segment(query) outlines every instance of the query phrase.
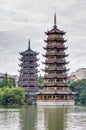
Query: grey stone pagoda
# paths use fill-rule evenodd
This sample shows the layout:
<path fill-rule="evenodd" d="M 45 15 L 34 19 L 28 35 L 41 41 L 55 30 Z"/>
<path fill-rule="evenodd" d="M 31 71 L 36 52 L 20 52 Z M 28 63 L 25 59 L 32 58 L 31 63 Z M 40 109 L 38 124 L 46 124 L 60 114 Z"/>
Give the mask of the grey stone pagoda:
<path fill-rule="evenodd" d="M 38 80 L 38 76 L 37 72 L 38 74 L 38 68 L 37 70 L 38 65 L 37 62 L 38 60 L 37 55 L 40 54 L 36 52 L 31 49 L 30 45 L 30 41 L 29 39 L 28 45 L 28 49 L 22 52 L 20 52 L 21 58 L 19 59 L 21 62 L 19 66 L 21 67 L 20 71 L 19 71 L 20 73 L 18 85 L 23 88 L 24 88 L 25 92 L 25 94 L 29 99 L 31 96 L 35 96 L 38 92 L 38 85 L 37 78 Z"/>

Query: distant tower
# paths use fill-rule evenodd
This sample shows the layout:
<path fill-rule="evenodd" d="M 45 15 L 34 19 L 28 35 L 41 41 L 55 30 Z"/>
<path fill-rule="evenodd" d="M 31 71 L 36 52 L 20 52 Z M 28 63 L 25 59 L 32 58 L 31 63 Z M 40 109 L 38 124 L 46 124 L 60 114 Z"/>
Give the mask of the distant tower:
<path fill-rule="evenodd" d="M 25 92 L 25 95 L 28 97 L 34 96 L 36 95 L 38 91 L 38 86 L 37 88 L 38 84 L 37 82 L 38 74 L 37 76 L 38 71 L 37 68 L 38 66 L 37 61 L 38 61 L 37 57 L 38 53 L 33 51 L 32 49 L 31 51 L 30 43 L 30 39 L 28 42 L 28 49 L 23 52 L 20 53 L 21 57 L 20 62 L 21 60 L 21 64 L 19 66 L 21 67 L 20 72 L 19 81 L 18 83 L 20 87 L 24 88 Z"/>
<path fill-rule="evenodd" d="M 67 74 L 68 68 L 67 70 L 66 65 L 68 63 L 65 59 L 65 57 L 69 56 L 65 53 L 65 51 L 67 48 L 64 43 L 66 42 L 63 37 L 65 33 L 65 32 L 58 29 L 56 23 L 56 13 L 54 16 L 54 25 L 52 30 L 46 32 L 44 33 L 48 36 L 46 41 L 45 39 L 45 42 L 48 44 L 44 48 L 46 51 L 45 55 L 42 56 L 46 57 L 46 59 L 44 63 L 46 67 L 45 66 L 44 72 L 45 70 L 45 77 L 44 75 L 45 83 L 45 88 L 40 93 L 37 97 L 37 104 L 40 105 L 73 105 L 74 103 L 74 101 L 72 99 L 72 94 L 71 90 L 67 87 Z"/>

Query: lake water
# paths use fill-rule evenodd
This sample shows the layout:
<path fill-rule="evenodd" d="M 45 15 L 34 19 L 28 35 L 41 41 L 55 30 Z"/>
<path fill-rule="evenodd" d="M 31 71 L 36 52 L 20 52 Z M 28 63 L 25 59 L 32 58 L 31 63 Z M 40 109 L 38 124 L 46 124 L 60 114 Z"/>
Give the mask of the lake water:
<path fill-rule="evenodd" d="M 86 107 L 73 106 L 67 107 L 63 106 L 63 107 L 46 106 L 40 107 L 42 106 L 30 106 L 24 107 L 24 106 L 20 108 L 0 108 L 0 130 L 85 130 L 86 128 Z"/>

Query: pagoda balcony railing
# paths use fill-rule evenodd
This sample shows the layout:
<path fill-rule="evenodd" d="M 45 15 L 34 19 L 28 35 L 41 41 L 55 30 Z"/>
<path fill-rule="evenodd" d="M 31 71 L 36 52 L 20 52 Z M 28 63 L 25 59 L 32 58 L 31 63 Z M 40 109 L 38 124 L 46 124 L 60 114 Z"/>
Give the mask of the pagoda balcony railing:
<path fill-rule="evenodd" d="M 38 75 L 34 74 L 23 74 L 19 76 L 22 77 L 29 77 L 27 76 L 32 77 L 38 77 Z"/>
<path fill-rule="evenodd" d="M 45 39 L 45 42 L 52 40 L 53 40 L 56 41 L 54 40 L 59 41 L 67 41 L 63 38 L 58 38 L 52 37 L 48 37 L 46 41 Z"/>
<path fill-rule="evenodd" d="M 64 51 L 56 52 L 58 51 L 50 51 L 45 53 L 47 54 L 46 55 L 51 54 L 55 54 L 58 55 L 56 54 L 61 55 L 65 55 Z"/>
<path fill-rule="evenodd" d="M 32 70 L 26 69 L 22 69 L 18 72 L 24 73 L 28 72 L 30 74 L 34 74 L 40 72 L 37 70 Z"/>
<path fill-rule="evenodd" d="M 47 62 L 52 63 L 52 62 L 63 63 L 67 61 L 62 59 L 61 60 L 59 59 L 60 60 L 56 59 L 46 59 L 45 62 L 49 63 Z"/>
<path fill-rule="evenodd" d="M 20 70 L 26 70 L 37 71 L 37 69 L 33 68 L 23 68 Z"/>
<path fill-rule="evenodd" d="M 19 84 L 18 82 L 19 86 L 27 85 L 28 87 L 29 83 L 27 82 L 19 82 Z"/>
<path fill-rule="evenodd" d="M 34 63 L 25 62 L 18 65 L 21 66 L 34 66 L 32 67 L 38 66 L 38 64 L 34 62 Z"/>
<path fill-rule="evenodd" d="M 22 63 L 18 66 L 37 66 L 39 65 L 35 62 L 29 63 L 31 62 L 26 62 Z"/>
<path fill-rule="evenodd" d="M 45 70 L 55 70 L 53 69 L 60 70 L 66 70 L 66 67 L 59 67 L 55 66 L 51 66 L 49 67 L 45 67 Z"/>
<path fill-rule="evenodd" d="M 57 82 L 48 82 L 50 83 L 45 83 L 46 86 L 56 86 L 54 85 L 61 86 L 67 86 L 67 83 Z"/>
<path fill-rule="evenodd" d="M 28 59 L 32 58 L 33 60 L 33 58 L 37 59 L 37 57 L 35 56 L 24 56 L 20 58 L 23 59 L 27 59 L 30 58 Z"/>
<path fill-rule="evenodd" d="M 40 59 L 29 59 L 21 58 L 18 60 L 25 62 L 33 62 L 38 60 Z"/>
<path fill-rule="evenodd" d="M 24 82 L 29 83 L 37 83 L 37 81 L 32 81 L 34 80 L 30 81 L 32 80 L 28 81 L 30 80 L 21 80 L 20 83 Z"/>
<path fill-rule="evenodd" d="M 24 79 L 31 80 L 35 80 L 39 77 L 27 77 L 29 76 L 25 77 L 24 76 L 19 78 L 21 79 L 19 80 L 26 80 Z"/>
<path fill-rule="evenodd" d="M 46 78 L 55 78 L 53 77 L 59 78 L 63 78 L 67 77 L 67 74 L 47 74 L 43 77 Z"/>
<path fill-rule="evenodd" d="M 24 87 L 24 90 L 26 91 L 33 92 L 31 91 L 35 92 L 38 91 L 38 87 Z"/>
<path fill-rule="evenodd" d="M 55 48 L 53 47 L 62 48 L 66 48 L 65 45 L 62 45 L 52 44 L 50 45 L 46 45 L 46 48 Z"/>

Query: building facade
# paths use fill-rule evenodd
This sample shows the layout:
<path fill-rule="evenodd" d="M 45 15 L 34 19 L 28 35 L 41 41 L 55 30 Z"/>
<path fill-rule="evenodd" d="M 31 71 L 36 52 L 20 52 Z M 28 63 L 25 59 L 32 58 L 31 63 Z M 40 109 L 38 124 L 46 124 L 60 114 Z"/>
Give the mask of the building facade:
<path fill-rule="evenodd" d="M 86 68 L 80 68 L 76 70 L 76 71 L 71 73 L 70 76 L 71 77 L 73 77 L 74 75 L 75 79 L 75 80 L 82 79 L 86 79 Z"/>
<path fill-rule="evenodd" d="M 45 70 L 44 68 L 45 73 L 44 80 L 45 78 L 45 82 L 44 89 L 36 96 L 37 104 L 40 105 L 74 105 L 74 102 L 72 98 L 73 94 L 69 88 L 68 89 L 67 82 L 67 72 L 68 70 L 65 65 L 69 63 L 64 59 L 69 55 L 65 53 L 65 51 L 67 48 L 65 45 L 66 40 L 64 38 L 65 32 L 58 29 L 56 25 L 56 15 L 55 13 L 54 20 L 54 25 L 52 30 L 45 32 L 46 36 L 47 34 L 47 39 L 45 40 L 46 46 L 44 48 L 46 51 L 47 52 L 43 55 L 46 59 L 44 63 L 45 65 Z"/>
<path fill-rule="evenodd" d="M 21 58 L 20 57 L 21 64 L 19 65 L 21 68 L 19 72 L 20 72 L 20 74 L 18 84 L 20 87 L 24 88 L 25 92 L 25 95 L 29 98 L 33 97 L 34 96 L 38 93 L 38 84 L 37 80 L 38 76 L 37 72 L 38 74 L 38 68 L 37 70 L 38 65 L 37 63 L 38 59 L 37 57 L 38 53 L 32 50 L 31 49 L 30 45 L 30 41 L 29 39 L 28 45 L 28 49 L 22 52 L 20 52 Z"/>
<path fill-rule="evenodd" d="M 12 79 L 16 82 L 15 83 L 17 87 L 18 79 L 18 75 L 11 75 L 7 74 L 8 78 L 8 79 Z M 0 73 L 0 82 L 2 82 L 5 77 L 5 74 L 4 73 Z"/>

